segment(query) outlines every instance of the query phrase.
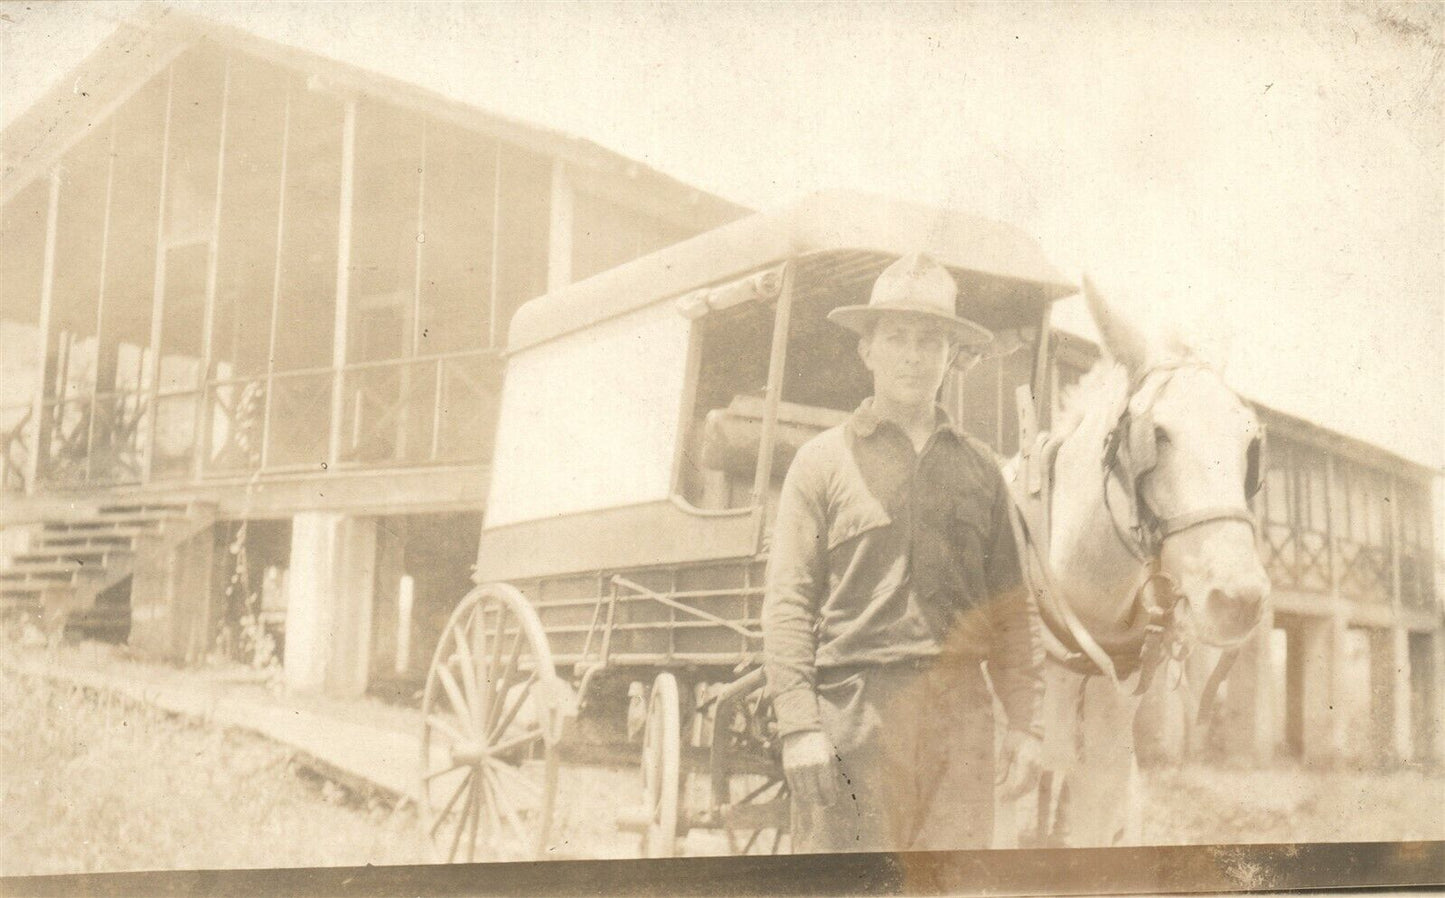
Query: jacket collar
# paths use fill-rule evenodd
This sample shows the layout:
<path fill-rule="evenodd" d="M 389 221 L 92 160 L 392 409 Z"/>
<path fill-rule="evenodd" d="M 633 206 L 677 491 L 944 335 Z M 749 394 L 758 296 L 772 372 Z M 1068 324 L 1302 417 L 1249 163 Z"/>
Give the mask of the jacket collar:
<path fill-rule="evenodd" d="M 870 396 L 863 401 L 850 418 L 850 425 L 857 435 L 864 438 L 869 438 L 876 432 L 879 426 L 885 423 L 896 428 L 897 425 L 876 413 L 873 408 L 873 397 Z M 936 423 L 934 433 L 946 432 L 961 440 L 963 435 L 946 410 L 941 405 L 935 404 Z"/>

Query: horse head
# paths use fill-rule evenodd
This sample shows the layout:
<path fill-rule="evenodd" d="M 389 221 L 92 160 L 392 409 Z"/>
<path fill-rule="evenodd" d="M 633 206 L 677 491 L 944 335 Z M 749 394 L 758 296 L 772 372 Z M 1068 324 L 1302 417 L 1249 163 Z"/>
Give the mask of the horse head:
<path fill-rule="evenodd" d="M 1251 407 L 1225 383 L 1219 370 L 1205 362 L 1179 338 L 1153 339 L 1118 313 L 1087 278 L 1083 292 L 1108 354 L 1128 372 L 1128 396 L 1106 440 L 1103 460 L 1104 500 L 1121 538 L 1168 583 L 1175 598 L 1174 624 L 1206 644 L 1228 648 L 1243 641 L 1260 621 L 1270 585 L 1259 555 L 1255 519 L 1248 505 L 1262 478 L 1263 429 Z"/>

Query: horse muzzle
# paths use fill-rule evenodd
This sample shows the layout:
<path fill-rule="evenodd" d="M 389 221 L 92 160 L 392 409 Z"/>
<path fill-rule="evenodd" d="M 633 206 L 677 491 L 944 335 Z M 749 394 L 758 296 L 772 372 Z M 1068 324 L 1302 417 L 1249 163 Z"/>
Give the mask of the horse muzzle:
<path fill-rule="evenodd" d="M 1226 648 L 1238 645 L 1251 635 L 1262 619 L 1269 592 L 1268 580 L 1261 578 L 1229 588 L 1211 587 L 1201 600 L 1190 599 L 1189 604 L 1195 632 L 1200 641 L 1215 647 Z"/>

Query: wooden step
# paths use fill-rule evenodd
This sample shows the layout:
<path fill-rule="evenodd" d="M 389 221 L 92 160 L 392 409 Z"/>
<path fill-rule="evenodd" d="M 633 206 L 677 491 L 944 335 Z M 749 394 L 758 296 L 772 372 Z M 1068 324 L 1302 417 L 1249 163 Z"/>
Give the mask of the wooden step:
<path fill-rule="evenodd" d="M 78 585 L 89 579 L 97 579 L 105 576 L 105 571 L 99 568 L 89 569 L 58 565 L 17 568 L 0 571 L 0 585 L 8 586 L 32 584 L 46 586 L 55 586 Z"/>
<path fill-rule="evenodd" d="M 107 547 L 103 548 L 92 548 L 62 549 L 51 551 L 32 551 L 12 556 L 11 563 L 15 568 L 34 564 L 65 563 L 73 564 L 79 567 L 95 567 L 102 568 L 128 560 L 133 554 L 122 547 Z"/>
<path fill-rule="evenodd" d="M 115 534 L 119 535 L 138 534 L 152 534 L 160 532 L 161 519 L 143 520 L 105 520 L 87 519 L 67 521 L 47 521 L 43 526 L 44 533 L 87 534 Z"/>
<path fill-rule="evenodd" d="M 41 594 L 46 587 L 39 585 L 20 586 L 10 585 L 0 586 L 0 609 L 24 608 L 31 609 L 38 607 Z"/>
<path fill-rule="evenodd" d="M 195 511 L 195 505 L 191 503 L 139 502 L 135 503 L 101 505 L 96 510 L 96 516 L 109 518 L 140 515 L 145 516 L 180 517 L 188 517 Z"/>
<path fill-rule="evenodd" d="M 129 534 L 73 534 L 61 532 L 40 535 L 32 547 L 33 551 L 41 552 L 52 551 L 87 550 L 114 551 L 127 552 L 134 548 L 134 537 Z"/>

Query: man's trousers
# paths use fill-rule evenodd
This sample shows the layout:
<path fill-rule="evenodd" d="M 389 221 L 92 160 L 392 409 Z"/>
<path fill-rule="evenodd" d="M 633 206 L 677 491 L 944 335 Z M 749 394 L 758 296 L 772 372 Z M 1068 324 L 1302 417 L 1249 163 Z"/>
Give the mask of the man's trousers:
<path fill-rule="evenodd" d="M 793 800 L 793 850 L 802 852 L 987 849 L 992 838 L 994 790 L 994 731 L 992 699 L 979 663 L 950 659 L 919 665 L 911 663 L 818 670 L 818 689 L 821 726 L 835 748 L 837 798 L 830 806 L 809 805 Z"/>

